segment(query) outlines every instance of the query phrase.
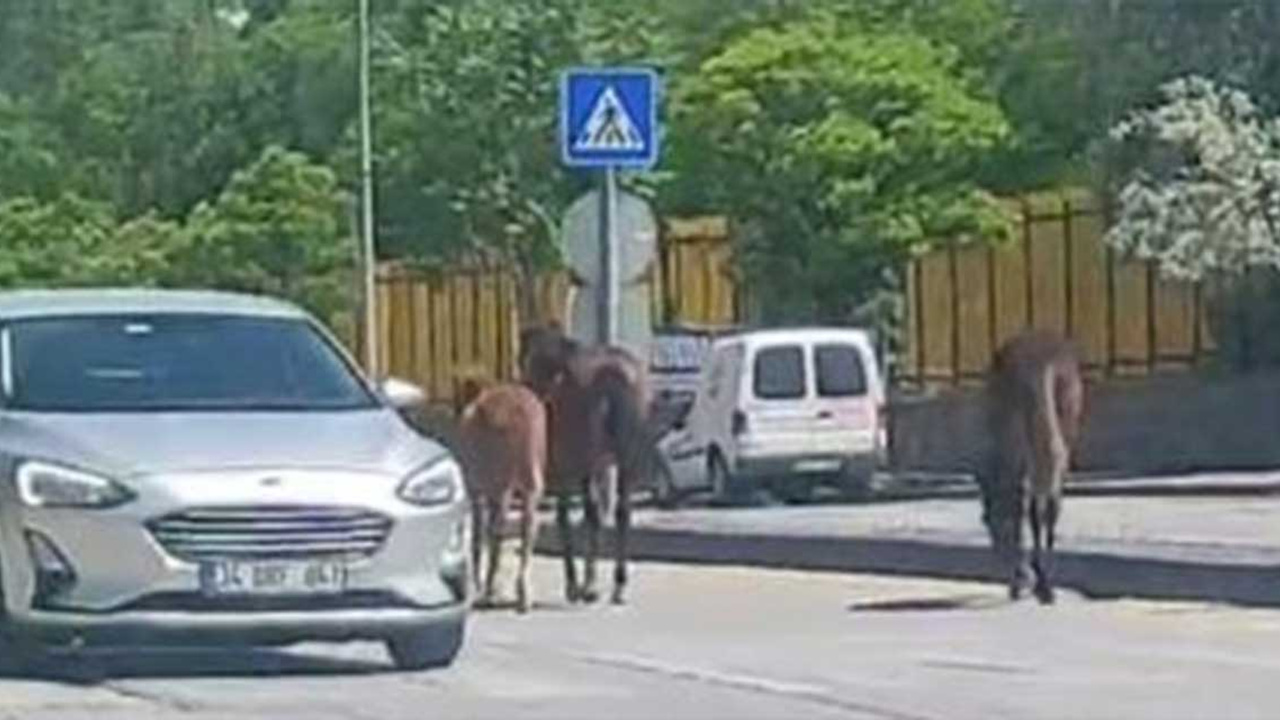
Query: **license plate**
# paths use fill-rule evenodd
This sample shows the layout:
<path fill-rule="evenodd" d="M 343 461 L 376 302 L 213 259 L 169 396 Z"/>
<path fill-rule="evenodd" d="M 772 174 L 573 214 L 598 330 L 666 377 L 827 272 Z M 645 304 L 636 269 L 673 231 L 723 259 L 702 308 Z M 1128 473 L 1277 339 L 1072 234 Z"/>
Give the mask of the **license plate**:
<path fill-rule="evenodd" d="M 205 563 L 200 570 L 200 582 L 203 592 L 208 595 L 329 595 L 341 593 L 347 588 L 348 568 L 343 562 L 311 562 L 227 562 Z"/>
<path fill-rule="evenodd" d="M 794 472 L 801 473 L 819 473 L 834 472 L 840 469 L 841 464 L 839 460 L 808 460 L 797 462 L 793 467 Z"/>

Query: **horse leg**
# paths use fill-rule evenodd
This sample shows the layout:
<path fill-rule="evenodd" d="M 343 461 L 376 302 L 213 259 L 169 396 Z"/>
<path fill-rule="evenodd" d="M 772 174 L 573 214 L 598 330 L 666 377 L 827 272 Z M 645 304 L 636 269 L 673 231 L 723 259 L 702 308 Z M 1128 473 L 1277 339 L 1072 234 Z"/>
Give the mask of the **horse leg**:
<path fill-rule="evenodd" d="M 499 498 L 490 500 L 488 504 L 488 566 L 482 598 L 482 605 L 492 605 L 495 600 L 496 579 L 500 569 L 501 559 L 501 544 L 509 495 L 503 494 Z"/>
<path fill-rule="evenodd" d="M 532 607 L 532 587 L 531 570 L 532 556 L 536 541 L 538 527 L 536 518 L 538 501 L 537 493 L 527 493 L 523 499 L 521 511 L 521 539 L 519 572 L 516 591 L 517 595 L 517 610 L 522 613 L 527 613 Z"/>
<path fill-rule="evenodd" d="M 616 475 L 617 479 L 616 490 L 614 497 L 616 534 L 614 574 L 614 587 L 612 599 L 613 604 L 620 605 L 625 603 L 625 590 L 628 580 L 628 543 L 631 518 L 630 499 L 630 471 L 620 471 Z"/>
<path fill-rule="evenodd" d="M 1060 514 L 1061 498 L 1055 494 L 1045 498 L 1042 516 L 1045 535 L 1045 552 L 1040 566 L 1037 570 L 1038 581 L 1037 590 L 1037 598 L 1044 604 L 1053 604 L 1055 600 L 1055 591 L 1053 585 L 1056 525 Z"/>
<path fill-rule="evenodd" d="M 1028 573 L 1023 535 L 1026 518 L 1029 509 L 1027 495 L 1020 481 L 1015 487 L 1014 496 L 1010 499 L 1007 512 L 1006 525 L 1007 538 L 1006 559 L 1009 576 L 1009 595 L 1012 600 L 1019 600 L 1028 583 Z"/>
<path fill-rule="evenodd" d="M 557 489 L 556 520 L 564 568 L 566 600 L 571 604 L 578 602 L 581 595 L 577 579 L 575 556 L 574 534 L 570 516 L 570 491 L 565 488 Z"/>
<path fill-rule="evenodd" d="M 483 545 L 487 536 L 486 529 L 484 499 L 474 495 L 471 499 L 472 523 L 471 548 L 472 568 L 472 580 L 475 593 L 479 594 L 483 591 L 482 576 Z"/>
<path fill-rule="evenodd" d="M 1043 603 L 1044 577 L 1044 570 L 1042 562 L 1043 556 L 1043 546 L 1042 542 L 1044 521 L 1044 504 L 1042 498 L 1037 494 L 1032 497 L 1029 507 L 1029 514 L 1033 545 L 1032 549 L 1031 566 L 1035 576 L 1034 585 L 1035 594 Z"/>
<path fill-rule="evenodd" d="M 597 563 L 601 530 L 601 516 L 600 507 L 601 503 L 599 482 L 600 476 L 588 475 L 583 480 L 584 522 L 587 536 L 584 557 L 584 580 L 580 595 L 583 602 L 591 604 L 598 600 L 599 595 L 596 589 Z"/>

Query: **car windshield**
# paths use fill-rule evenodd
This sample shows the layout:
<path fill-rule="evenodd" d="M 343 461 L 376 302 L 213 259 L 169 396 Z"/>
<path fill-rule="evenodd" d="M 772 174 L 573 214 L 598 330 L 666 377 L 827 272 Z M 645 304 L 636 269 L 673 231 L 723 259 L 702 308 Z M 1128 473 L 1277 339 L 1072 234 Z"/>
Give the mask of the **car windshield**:
<path fill-rule="evenodd" d="M 56 412 L 215 411 L 287 411 L 350 410 L 375 407 L 375 400 L 340 355 L 312 325 L 304 320 L 202 315 L 126 316 L 35 319 L 16 322 L 7 327 L 10 355 L 8 406 L 17 410 Z"/>

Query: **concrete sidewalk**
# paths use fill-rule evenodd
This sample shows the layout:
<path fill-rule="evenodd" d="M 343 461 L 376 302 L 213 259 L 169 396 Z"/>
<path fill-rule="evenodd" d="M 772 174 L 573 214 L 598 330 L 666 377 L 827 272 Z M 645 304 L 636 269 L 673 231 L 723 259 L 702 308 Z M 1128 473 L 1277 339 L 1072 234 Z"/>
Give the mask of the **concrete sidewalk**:
<path fill-rule="evenodd" d="M 635 519 L 631 553 L 639 559 L 766 566 L 816 570 L 869 572 L 961 579 L 1003 581 L 991 557 L 976 498 L 956 498 L 837 506 L 773 507 L 754 509 L 702 509 L 671 512 L 643 511 Z M 1206 600 L 1255 605 L 1280 605 L 1280 496 L 1224 496 L 1178 497 L 1073 497 L 1066 501 L 1058 535 L 1058 583 L 1093 597 L 1138 597 Z M 555 549 L 555 531 L 549 526 L 543 535 L 544 549 Z"/>

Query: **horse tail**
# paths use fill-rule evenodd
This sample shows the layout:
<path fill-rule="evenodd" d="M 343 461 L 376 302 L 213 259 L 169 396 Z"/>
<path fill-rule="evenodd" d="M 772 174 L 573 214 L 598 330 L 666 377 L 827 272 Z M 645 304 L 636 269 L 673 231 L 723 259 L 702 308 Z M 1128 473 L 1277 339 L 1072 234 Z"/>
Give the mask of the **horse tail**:
<path fill-rule="evenodd" d="M 655 438 L 648 424 L 645 411 L 633 380 L 621 367 L 605 366 L 596 373 L 592 383 L 595 390 L 604 402 L 604 426 L 620 465 L 632 468 L 643 476 L 652 472 L 661 459 Z"/>
<path fill-rule="evenodd" d="M 1045 464 L 1044 468 L 1035 474 L 1049 483 L 1049 487 L 1036 487 L 1032 489 L 1038 494 L 1058 495 L 1061 491 L 1062 475 L 1065 471 L 1068 450 L 1058 407 L 1057 388 L 1060 370 L 1057 363 L 1049 362 L 1040 367 L 1033 392 L 1033 401 L 1030 433 L 1035 465 Z"/>

